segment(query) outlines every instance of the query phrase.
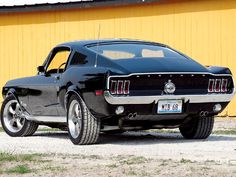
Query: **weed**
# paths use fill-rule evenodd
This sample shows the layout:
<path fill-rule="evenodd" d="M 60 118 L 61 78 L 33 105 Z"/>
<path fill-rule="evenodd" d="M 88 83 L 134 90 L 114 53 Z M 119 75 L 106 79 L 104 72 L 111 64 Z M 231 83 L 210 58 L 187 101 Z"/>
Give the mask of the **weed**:
<path fill-rule="evenodd" d="M 18 154 L 20 155 L 7 153 L 2 152 L 1 154 L 0 152 L 0 162 L 8 162 L 15 161 L 17 162 L 22 161 L 20 162 L 29 161 L 36 161 L 36 159 L 35 158 L 40 156 L 44 156 L 41 154 L 36 154 L 38 153 L 32 154 Z"/>
<path fill-rule="evenodd" d="M 50 132 L 61 131 L 60 129 L 56 128 L 40 128 L 36 131 L 46 132 Z"/>
<path fill-rule="evenodd" d="M 236 135 L 236 130 L 234 129 L 226 129 L 224 130 L 217 130 L 213 131 L 213 134 L 217 134 L 230 135 Z"/>
<path fill-rule="evenodd" d="M 146 158 L 141 156 L 135 156 L 128 159 L 122 160 L 119 161 L 121 165 L 125 165 L 123 164 L 129 165 L 136 164 L 140 164 L 148 162 L 149 159 Z"/>
<path fill-rule="evenodd" d="M 168 165 L 169 161 L 170 160 L 162 160 L 162 164 L 161 162 L 160 166 L 164 166 Z"/>
<path fill-rule="evenodd" d="M 106 165 L 106 167 L 111 168 L 117 168 L 119 166 L 116 164 L 108 164 L 110 165 Z"/>
<path fill-rule="evenodd" d="M 180 161 L 180 163 L 193 163 L 191 160 L 182 158 Z"/>
<path fill-rule="evenodd" d="M 127 172 L 127 175 L 130 176 L 137 176 L 137 173 L 133 170 L 131 170 Z"/>
<path fill-rule="evenodd" d="M 31 173 L 32 170 L 26 165 L 18 165 L 14 167 L 12 167 L 10 168 L 5 171 L 7 173 L 23 174 L 27 173 Z"/>
<path fill-rule="evenodd" d="M 51 166 L 48 166 L 44 168 L 41 170 L 46 171 L 57 172 L 61 172 L 67 169 L 64 167 L 54 166 L 56 167 Z"/>

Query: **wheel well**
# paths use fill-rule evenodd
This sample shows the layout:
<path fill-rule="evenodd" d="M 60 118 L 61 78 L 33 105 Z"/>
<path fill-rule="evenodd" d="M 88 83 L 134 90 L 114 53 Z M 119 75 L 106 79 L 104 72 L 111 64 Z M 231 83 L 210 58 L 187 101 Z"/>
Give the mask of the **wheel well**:
<path fill-rule="evenodd" d="M 69 99 L 70 99 L 72 95 L 76 95 L 80 97 L 81 99 L 81 95 L 77 92 L 73 90 L 71 90 L 67 92 L 65 98 L 65 108 L 67 111 L 68 102 L 69 104 Z"/>

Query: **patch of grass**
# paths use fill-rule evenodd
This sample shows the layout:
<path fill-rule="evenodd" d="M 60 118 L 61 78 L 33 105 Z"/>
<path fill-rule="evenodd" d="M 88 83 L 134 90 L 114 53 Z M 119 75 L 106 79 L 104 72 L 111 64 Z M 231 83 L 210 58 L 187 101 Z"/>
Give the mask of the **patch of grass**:
<path fill-rule="evenodd" d="M 16 156 L 8 153 L 0 153 L 0 162 L 4 162 L 15 161 L 16 160 Z"/>
<path fill-rule="evenodd" d="M 61 172 L 67 169 L 65 167 L 53 166 L 48 166 L 44 168 L 41 170 L 46 171 L 57 172 Z"/>
<path fill-rule="evenodd" d="M 212 160 L 206 160 L 205 163 L 216 163 L 216 161 Z"/>
<path fill-rule="evenodd" d="M 149 132 L 160 133 L 179 133 L 178 129 L 151 129 L 149 130 L 145 130 L 145 132 Z"/>
<path fill-rule="evenodd" d="M 30 173 L 33 171 L 26 165 L 18 165 L 14 167 L 12 167 L 10 168 L 5 171 L 5 172 L 11 174 L 9 173 L 21 174 Z"/>
<path fill-rule="evenodd" d="M 0 127 L 0 132 L 3 132 L 4 131 L 2 127 Z"/>
<path fill-rule="evenodd" d="M 47 132 L 51 132 L 58 131 L 62 131 L 60 129 L 56 128 L 40 128 L 36 131 Z"/>
<path fill-rule="evenodd" d="M 48 156 L 52 157 L 52 154 L 37 154 L 38 153 L 30 154 L 14 154 L 2 152 L 0 154 L 0 174 L 20 174 L 40 172 L 48 172 L 53 173 L 62 172 L 68 169 L 62 166 L 52 166 L 50 162 L 52 161 L 51 158 L 48 160 L 47 158 Z M 33 169 L 29 168 L 32 166 L 29 164 L 37 164 L 37 167 Z M 10 165 L 8 164 L 14 165 L 13 167 L 11 166 L 8 168 L 6 167 Z M 45 157 L 46 157 L 46 159 L 42 158 Z"/>
<path fill-rule="evenodd" d="M 126 174 L 129 176 L 137 176 L 138 175 L 136 171 L 132 170 L 129 170 Z"/>
<path fill-rule="evenodd" d="M 182 158 L 180 161 L 180 163 L 193 163 L 193 161 L 190 161 L 192 160 Z"/>
<path fill-rule="evenodd" d="M 146 172 L 148 171 L 142 170 L 140 175 L 138 176 L 142 177 L 146 176 L 150 176 L 149 173 Z"/>
<path fill-rule="evenodd" d="M 205 166 L 204 166 L 200 169 L 205 170 L 210 170 L 212 168 Z"/>
<path fill-rule="evenodd" d="M 135 157 L 131 157 L 127 159 L 121 160 L 118 162 L 122 165 L 125 165 L 123 164 L 129 165 L 136 164 L 140 164 L 148 162 L 149 159 L 146 158 L 141 156 L 133 156 Z"/>
<path fill-rule="evenodd" d="M 103 157 L 98 155 L 88 155 L 78 154 L 74 154 L 76 155 L 71 155 L 72 157 L 72 159 L 87 159 L 91 160 L 98 159 L 103 159 Z M 66 158 L 65 156 L 64 158 Z"/>
<path fill-rule="evenodd" d="M 148 130 L 145 130 L 145 132 L 162 133 L 180 133 L 178 129 L 152 129 Z M 214 134 L 220 135 L 218 134 L 227 135 L 236 135 L 236 129 L 220 129 L 222 130 L 217 130 L 213 131 L 213 135 Z"/>
<path fill-rule="evenodd" d="M 116 164 L 108 164 L 110 165 L 106 165 L 106 167 L 111 168 L 117 168 L 119 166 Z"/>
<path fill-rule="evenodd" d="M 90 159 L 102 159 L 102 157 L 98 155 L 91 155 L 87 157 Z"/>
<path fill-rule="evenodd" d="M 230 135 L 236 135 L 236 129 L 227 129 L 223 130 L 217 130 L 213 131 L 213 134 L 217 134 Z"/>
<path fill-rule="evenodd" d="M 2 152 L 0 154 L 0 161 L 1 163 L 6 162 L 16 161 L 17 162 L 26 162 L 37 161 L 36 157 L 37 158 L 38 157 L 42 157 L 44 155 L 35 153 L 33 154 L 13 154 Z"/>
<path fill-rule="evenodd" d="M 170 160 L 162 160 L 161 164 L 160 165 L 160 166 L 164 166 L 168 165 L 168 164 Z"/>

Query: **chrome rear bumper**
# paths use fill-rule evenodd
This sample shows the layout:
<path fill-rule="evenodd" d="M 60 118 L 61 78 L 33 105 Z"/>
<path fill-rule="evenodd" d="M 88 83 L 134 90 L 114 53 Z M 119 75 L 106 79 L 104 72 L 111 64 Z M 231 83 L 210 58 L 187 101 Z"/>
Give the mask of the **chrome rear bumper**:
<path fill-rule="evenodd" d="M 235 88 L 232 94 L 214 94 L 194 95 L 167 95 L 147 96 L 113 96 L 108 92 L 110 91 L 105 91 L 104 94 L 105 100 L 110 104 L 117 105 L 136 104 L 150 104 L 154 102 L 156 103 L 160 100 L 171 99 L 180 99 L 185 101 L 183 102 L 196 103 L 209 103 L 226 102 L 230 102 L 232 99 L 235 93 Z"/>

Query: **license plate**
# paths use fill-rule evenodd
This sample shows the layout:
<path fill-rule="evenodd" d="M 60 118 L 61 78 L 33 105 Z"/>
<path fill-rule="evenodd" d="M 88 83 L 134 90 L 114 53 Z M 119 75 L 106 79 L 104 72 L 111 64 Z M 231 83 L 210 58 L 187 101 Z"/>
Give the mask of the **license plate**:
<path fill-rule="evenodd" d="M 182 100 L 160 100 L 158 103 L 157 113 L 162 114 L 166 114 L 171 113 L 169 114 L 173 113 L 171 114 L 176 113 L 182 113 Z"/>

